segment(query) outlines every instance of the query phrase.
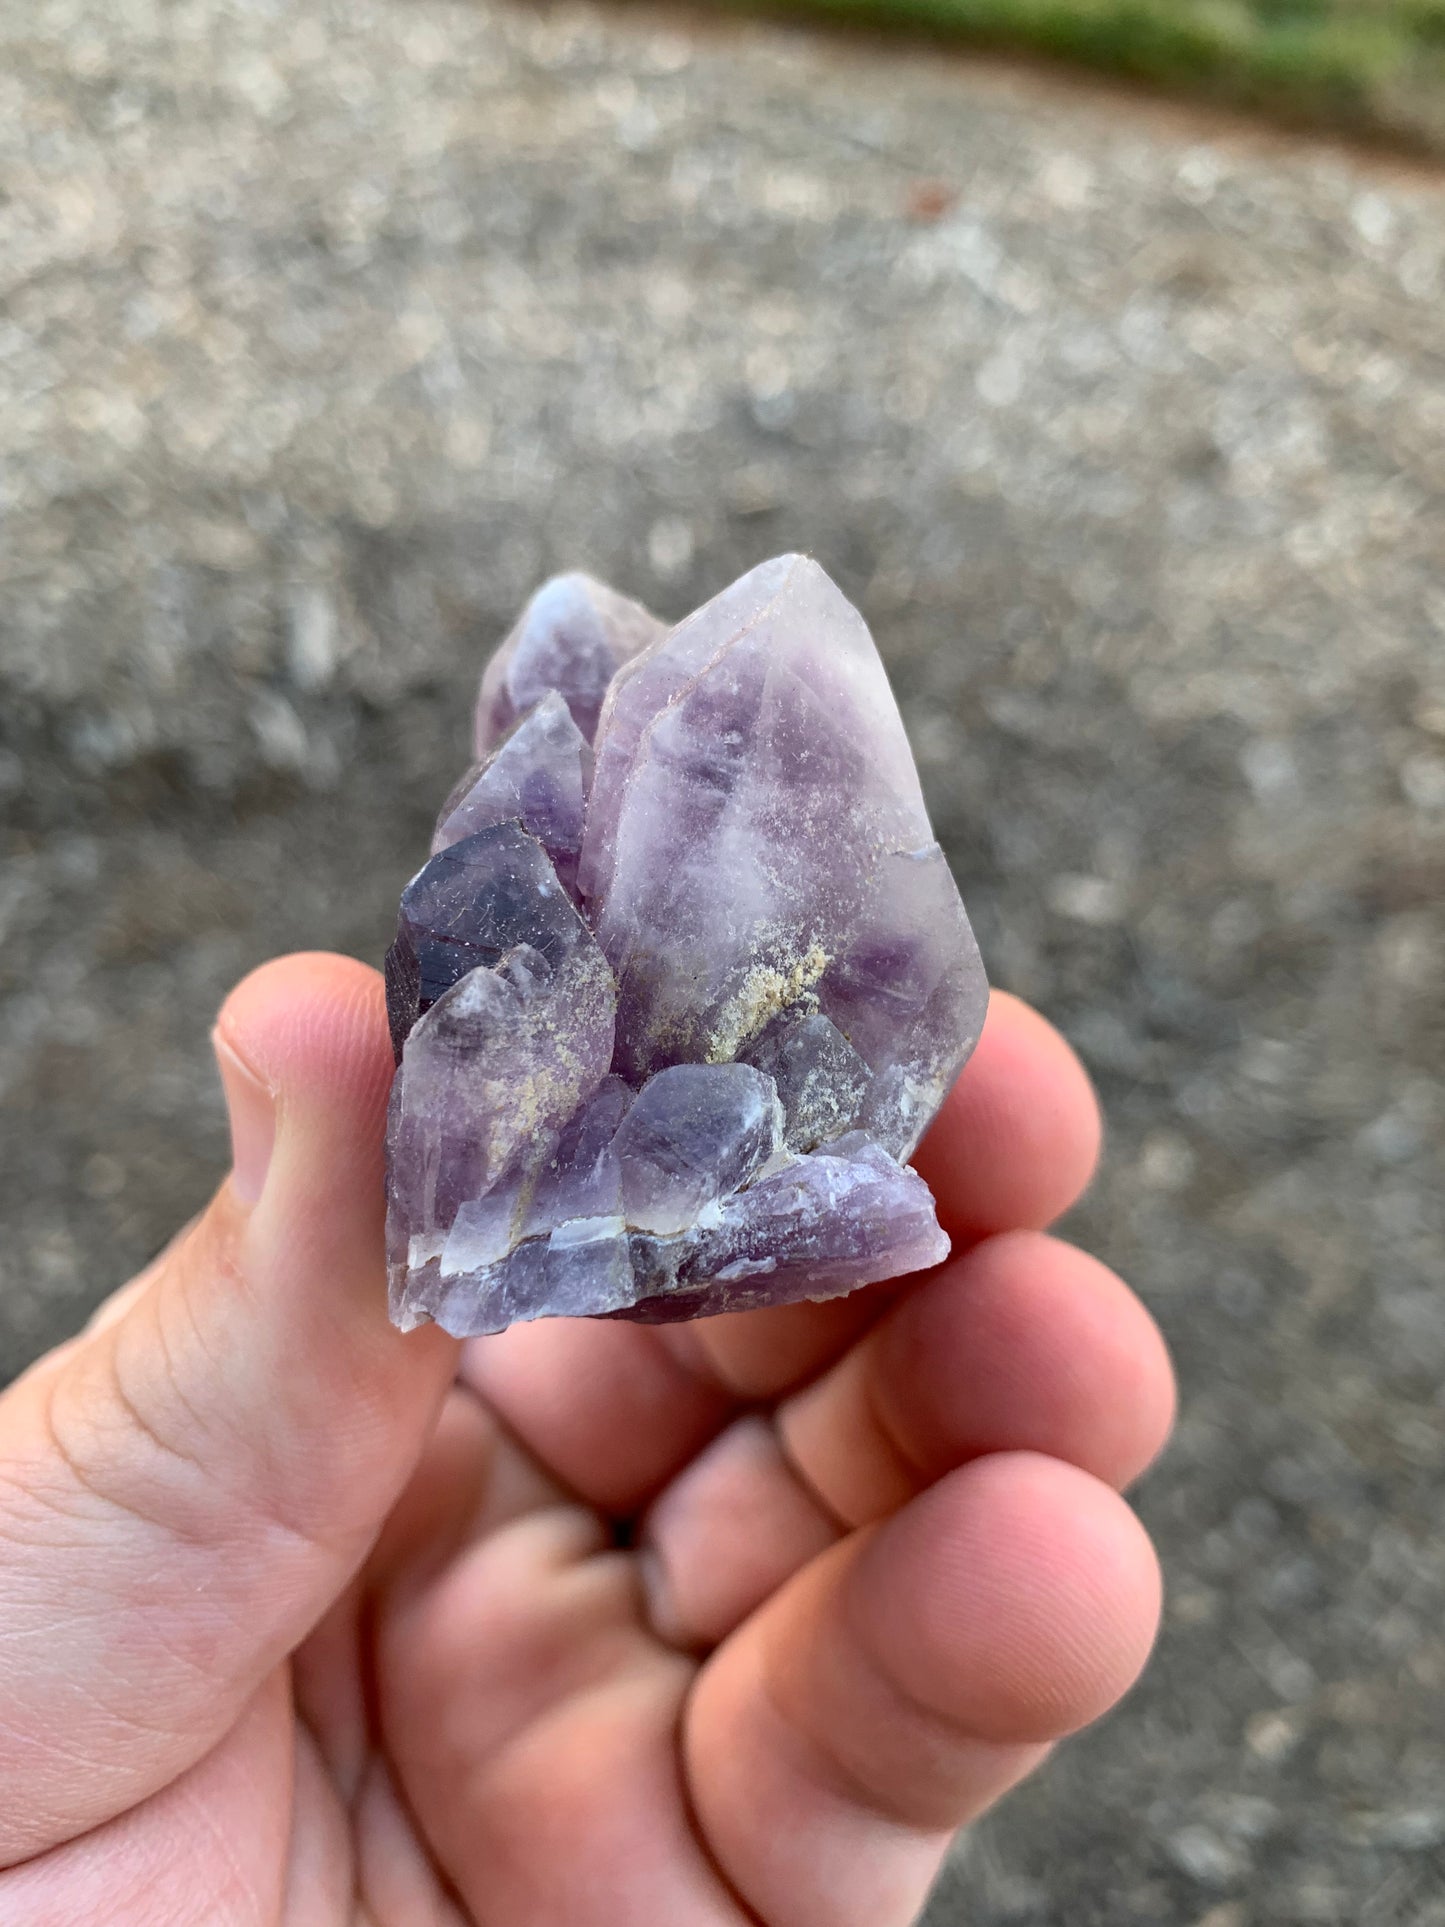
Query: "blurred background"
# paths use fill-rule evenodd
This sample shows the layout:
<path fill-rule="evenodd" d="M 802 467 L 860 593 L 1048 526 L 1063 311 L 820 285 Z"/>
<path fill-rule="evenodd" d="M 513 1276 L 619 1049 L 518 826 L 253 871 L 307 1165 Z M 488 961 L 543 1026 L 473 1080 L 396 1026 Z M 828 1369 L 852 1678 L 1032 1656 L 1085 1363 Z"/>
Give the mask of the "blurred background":
<path fill-rule="evenodd" d="M 1185 1400 L 1177 1446 L 1140 1495 L 1171 1580 L 1165 1638 L 1144 1687 L 962 1845 L 928 1915 L 932 1927 L 1445 1926 L 1445 178 L 1430 169 L 1432 7 L 1361 6 L 1374 32 L 1417 34 L 1419 59 L 1274 103 L 1391 135 L 1394 158 L 940 48 L 697 14 L 421 0 L 0 0 L 0 1376 L 66 1334 L 208 1194 L 226 1155 L 205 1030 L 228 984 L 274 951 L 332 945 L 374 960 L 464 751 L 469 697 L 484 655 L 547 572 L 584 565 L 676 617 L 770 552 L 813 550 L 873 621 L 994 980 L 1036 1001 L 1073 1039 L 1101 1086 L 1111 1126 L 1106 1169 L 1070 1229 L 1139 1287 L 1177 1349 Z M 1193 63 L 1199 84 L 1247 100 L 1332 10 L 1078 5 L 1039 18 L 1135 20 L 1135 38 L 1074 48 L 1143 72 L 1163 19 L 1224 22 L 1246 52 Z"/>

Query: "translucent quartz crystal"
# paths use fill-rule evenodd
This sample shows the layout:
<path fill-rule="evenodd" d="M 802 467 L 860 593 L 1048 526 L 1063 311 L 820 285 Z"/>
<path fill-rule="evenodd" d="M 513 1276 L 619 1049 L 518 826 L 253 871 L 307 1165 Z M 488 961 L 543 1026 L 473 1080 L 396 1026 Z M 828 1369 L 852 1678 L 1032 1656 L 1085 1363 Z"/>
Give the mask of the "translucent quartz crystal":
<path fill-rule="evenodd" d="M 912 757 L 883 666 L 863 620 L 817 565 L 785 556 L 759 567 L 690 617 L 614 682 L 601 717 L 579 881 L 619 987 L 617 1071 L 632 1080 L 669 1061 L 730 1061 L 779 1012 L 822 1010 L 846 1037 L 873 1076 L 859 1118 L 896 1157 L 910 1154 L 976 1036 L 984 1001 L 982 970 L 957 890 L 929 823 Z"/>
<path fill-rule="evenodd" d="M 512 953 L 537 952 L 550 963 L 580 945 L 597 950 L 590 932 L 564 891 L 541 843 L 511 820 L 486 829 L 439 850 L 407 886 L 401 898 L 397 935 L 385 959 L 387 1002 L 393 1045 L 398 1059 L 411 1028 L 447 990 L 478 966 L 497 967 Z"/>
<path fill-rule="evenodd" d="M 979 1035 L 988 989 L 962 904 L 929 823 L 898 711 L 867 627 L 816 563 L 788 555 L 759 566 L 669 632 L 637 605 L 583 576 L 564 576 L 540 590 L 484 674 L 476 718 L 479 759 L 441 811 L 431 860 L 406 888 L 387 968 L 388 1007 L 399 1064 L 389 1123 L 388 1245 L 392 1315 L 405 1329 L 431 1317 L 459 1336 L 498 1330 L 517 1320 L 565 1313 L 666 1319 L 837 1294 L 937 1263 L 948 1251 L 926 1186 L 905 1163 Z"/>
<path fill-rule="evenodd" d="M 752 1179 L 782 1147 L 783 1112 L 772 1080 L 744 1063 L 673 1065 L 648 1080 L 618 1129 L 614 1143 L 621 1170 L 622 1208 L 630 1228 L 657 1234 L 681 1234 L 696 1224 L 701 1214 Z"/>
<path fill-rule="evenodd" d="M 575 895 L 586 799 L 592 776 L 592 752 L 561 696 L 552 690 L 524 715 L 489 753 L 471 767 L 451 792 L 439 815 L 432 846 L 434 854 L 479 831 L 513 819 L 540 841 L 565 888 Z"/>
<path fill-rule="evenodd" d="M 640 605 L 583 573 L 575 572 L 553 578 L 538 591 L 487 666 L 481 682 L 474 722 L 474 753 L 479 758 L 487 754 L 517 720 L 553 691 L 563 699 L 585 741 L 592 741 L 607 688 L 621 665 L 666 635 L 665 626 Z"/>
<path fill-rule="evenodd" d="M 784 1139 L 789 1150 L 806 1151 L 847 1131 L 860 1111 L 870 1084 L 868 1067 L 831 1020 L 823 1015 L 786 1013 L 771 1022 L 744 1047 L 743 1060 L 769 1076 L 777 1091 L 785 1118 Z"/>

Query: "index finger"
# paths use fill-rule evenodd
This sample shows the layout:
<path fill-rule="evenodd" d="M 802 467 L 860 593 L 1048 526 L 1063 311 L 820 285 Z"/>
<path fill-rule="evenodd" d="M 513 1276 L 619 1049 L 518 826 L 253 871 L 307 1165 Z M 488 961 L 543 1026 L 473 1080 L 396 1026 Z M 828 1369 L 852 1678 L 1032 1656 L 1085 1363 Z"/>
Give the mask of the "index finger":
<path fill-rule="evenodd" d="M 994 991 L 978 1045 L 912 1161 L 934 1193 L 940 1221 L 956 1243 L 970 1243 L 1002 1231 L 1044 1229 L 1077 1202 L 1089 1184 L 1097 1164 L 1102 1140 L 1102 1118 L 1089 1076 L 1064 1036 L 1033 1008 L 1008 992 Z"/>

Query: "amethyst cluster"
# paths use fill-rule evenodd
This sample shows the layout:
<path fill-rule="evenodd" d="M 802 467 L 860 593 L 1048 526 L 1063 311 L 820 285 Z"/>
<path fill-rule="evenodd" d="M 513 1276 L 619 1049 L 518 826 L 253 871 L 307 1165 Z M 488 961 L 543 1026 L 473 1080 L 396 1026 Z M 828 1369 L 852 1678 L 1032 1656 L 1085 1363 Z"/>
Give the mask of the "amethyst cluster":
<path fill-rule="evenodd" d="M 758 566 L 673 629 L 585 575 L 560 576 L 539 591 L 484 672 L 476 713 L 475 762 L 441 809 L 431 859 L 406 887 L 386 968 L 388 1011 L 398 1063 L 389 1116 L 388 1253 L 392 1318 L 405 1329 L 431 1318 L 458 1337 L 498 1331 L 516 1321 L 566 1313 L 664 1320 L 833 1295 L 937 1263 L 948 1251 L 927 1186 L 905 1163 L 978 1037 L 988 990 L 962 902 L 929 822 L 898 710 L 866 624 L 815 562 L 788 555 Z"/>

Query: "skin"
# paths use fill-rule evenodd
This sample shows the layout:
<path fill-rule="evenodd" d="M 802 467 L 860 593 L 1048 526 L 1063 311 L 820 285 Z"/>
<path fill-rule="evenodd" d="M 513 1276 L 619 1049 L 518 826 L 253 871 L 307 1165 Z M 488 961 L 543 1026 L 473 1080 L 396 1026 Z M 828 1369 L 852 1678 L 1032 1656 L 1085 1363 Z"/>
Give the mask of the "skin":
<path fill-rule="evenodd" d="M 1171 1372 L 1155 1325 L 1115 1275 L 1043 1231 L 1085 1188 L 1099 1150 L 1099 1114 L 1083 1071 L 1057 1032 L 1015 999 L 996 995 L 982 1041 L 919 1156 L 955 1249 L 936 1272 L 846 1299 L 664 1328 L 554 1320 L 459 1347 L 433 1328 L 402 1338 L 385 1321 L 381 1218 L 383 1114 L 391 1067 L 378 977 L 353 961 L 313 954 L 268 964 L 231 993 L 215 1034 L 236 1144 L 234 1169 L 203 1216 L 73 1339 L 0 1397 L 0 1917 L 15 1927 L 66 1920 L 218 1927 L 553 1927 L 905 1927 L 920 1905 L 950 1836 L 1126 1691 L 1144 1663 L 1158 1622 L 1159 1576 L 1150 1544 L 1120 1493 L 1158 1453 L 1172 1420 Z"/>

